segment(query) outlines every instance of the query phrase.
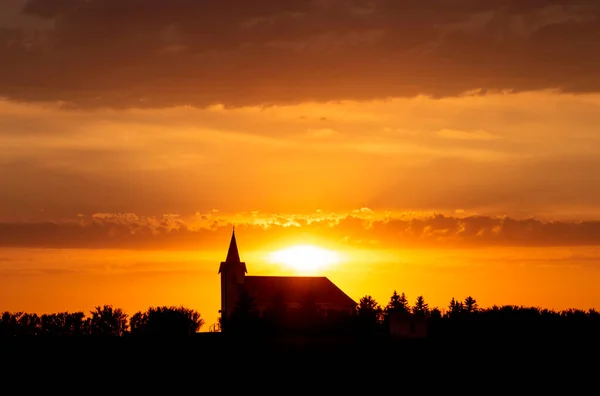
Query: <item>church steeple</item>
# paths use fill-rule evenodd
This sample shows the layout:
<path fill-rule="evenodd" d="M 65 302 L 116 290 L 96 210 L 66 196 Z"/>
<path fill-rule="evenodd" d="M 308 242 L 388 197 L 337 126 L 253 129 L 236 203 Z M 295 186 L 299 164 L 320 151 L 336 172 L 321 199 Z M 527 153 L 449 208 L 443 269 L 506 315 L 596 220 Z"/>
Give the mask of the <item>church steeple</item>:
<path fill-rule="evenodd" d="M 222 262 L 219 268 L 219 273 L 222 273 L 226 271 L 232 273 L 236 273 L 238 277 L 243 277 L 247 271 L 245 262 L 241 262 L 237 245 L 235 234 L 235 229 L 234 227 L 232 234 L 226 260 Z M 243 283 L 243 280 L 240 281 Z"/>
<path fill-rule="evenodd" d="M 235 234 L 235 229 L 233 229 L 227 256 L 225 261 L 220 263 L 219 272 L 221 279 L 221 322 L 223 323 L 231 316 L 235 309 L 241 290 L 244 285 L 245 274 L 247 273 L 246 263 L 240 260 Z"/>
<path fill-rule="evenodd" d="M 235 235 L 235 228 L 234 226 L 232 233 L 232 235 L 229 248 L 225 262 L 230 263 L 240 263 L 240 258 L 237 246 Z"/>

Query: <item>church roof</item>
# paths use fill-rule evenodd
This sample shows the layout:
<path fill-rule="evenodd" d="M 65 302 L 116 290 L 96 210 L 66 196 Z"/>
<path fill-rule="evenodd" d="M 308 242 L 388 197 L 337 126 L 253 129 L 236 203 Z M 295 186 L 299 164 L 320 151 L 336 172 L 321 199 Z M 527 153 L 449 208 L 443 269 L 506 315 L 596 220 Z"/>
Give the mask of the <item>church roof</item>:
<path fill-rule="evenodd" d="M 240 258 L 239 254 L 236 240 L 235 235 L 235 228 L 232 232 L 232 235 L 229 248 L 225 262 L 230 263 L 240 263 Z"/>
<path fill-rule="evenodd" d="M 275 299 L 280 299 L 285 303 L 301 303 L 309 298 L 316 304 L 329 305 L 341 307 L 349 307 L 353 308 L 358 304 L 347 295 L 326 277 L 297 277 L 275 276 L 246 276 L 244 282 L 248 291 L 258 303 L 272 304 Z"/>

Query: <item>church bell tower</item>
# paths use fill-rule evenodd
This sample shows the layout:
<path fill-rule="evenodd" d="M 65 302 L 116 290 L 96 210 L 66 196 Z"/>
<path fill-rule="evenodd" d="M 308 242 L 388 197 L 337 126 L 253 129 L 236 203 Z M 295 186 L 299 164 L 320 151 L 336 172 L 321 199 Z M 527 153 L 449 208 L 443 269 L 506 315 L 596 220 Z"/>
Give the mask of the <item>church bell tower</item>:
<path fill-rule="evenodd" d="M 241 290 L 244 284 L 244 279 L 247 272 L 246 263 L 240 261 L 238 249 L 235 236 L 235 229 L 233 229 L 227 256 L 225 261 L 220 263 L 219 273 L 221 277 L 221 325 L 223 325 L 231 315 L 235 309 Z"/>

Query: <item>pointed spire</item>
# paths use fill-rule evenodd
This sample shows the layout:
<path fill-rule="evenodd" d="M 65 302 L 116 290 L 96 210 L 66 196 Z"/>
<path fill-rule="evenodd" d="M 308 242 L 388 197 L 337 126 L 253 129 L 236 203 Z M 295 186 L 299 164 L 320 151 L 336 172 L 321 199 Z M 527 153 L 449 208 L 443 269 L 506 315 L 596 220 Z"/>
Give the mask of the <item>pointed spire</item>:
<path fill-rule="evenodd" d="M 228 252 L 227 257 L 225 262 L 231 263 L 232 262 L 239 263 L 240 259 L 236 241 L 235 234 L 235 226 L 233 226 L 233 228 L 232 235 Z"/>

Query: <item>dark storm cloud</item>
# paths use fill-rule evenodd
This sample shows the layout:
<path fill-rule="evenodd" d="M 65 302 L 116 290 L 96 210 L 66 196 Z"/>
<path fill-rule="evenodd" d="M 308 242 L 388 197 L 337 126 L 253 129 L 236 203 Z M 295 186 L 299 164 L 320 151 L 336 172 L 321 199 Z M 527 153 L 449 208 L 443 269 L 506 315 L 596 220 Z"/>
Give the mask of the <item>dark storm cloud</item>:
<path fill-rule="evenodd" d="M 23 101 L 58 100 L 75 107 L 159 107 L 177 105 L 202 106 L 217 103 L 235 106 L 318 100 L 363 99 L 423 94 L 437 97 L 458 95 L 468 91 L 560 89 L 571 92 L 595 92 L 600 90 L 600 56 L 597 48 L 600 41 L 600 2 L 593 0 L 449 0 L 445 1 L 423 0 L 301 0 L 223 0 L 215 1 L 177 0 L 29 0 L 21 14 L 40 20 L 40 26 L 53 25 L 51 29 L 0 27 L 0 96 Z"/>

